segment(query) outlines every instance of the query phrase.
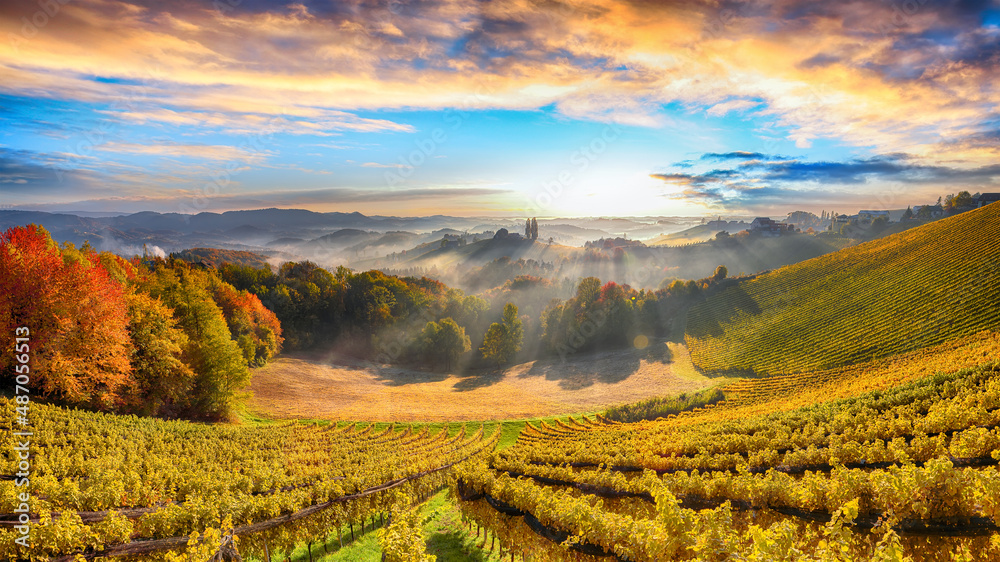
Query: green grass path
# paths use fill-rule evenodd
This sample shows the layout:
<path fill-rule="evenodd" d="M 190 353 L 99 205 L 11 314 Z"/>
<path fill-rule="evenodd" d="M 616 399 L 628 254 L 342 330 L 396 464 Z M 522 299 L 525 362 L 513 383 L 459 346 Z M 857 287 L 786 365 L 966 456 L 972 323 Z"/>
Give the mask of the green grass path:
<path fill-rule="evenodd" d="M 423 518 L 427 553 L 437 556 L 437 562 L 502 562 L 498 550 L 491 555 L 487 550 L 478 549 L 476 535 L 467 533 L 468 527 L 462 522 L 459 510 L 448 496 L 448 490 L 441 490 L 422 505 L 420 511 Z M 325 547 L 320 543 L 312 543 L 312 561 L 317 562 L 381 562 L 381 552 L 377 537 L 377 531 L 368 526 L 363 533 L 355 527 L 355 542 L 350 542 L 350 531 L 345 532 L 340 538 L 344 545 L 342 549 L 335 533 L 330 535 Z M 285 553 L 272 553 L 272 562 L 283 562 L 287 555 L 292 562 L 309 562 L 310 558 L 307 546 L 302 544 L 289 555 Z"/>

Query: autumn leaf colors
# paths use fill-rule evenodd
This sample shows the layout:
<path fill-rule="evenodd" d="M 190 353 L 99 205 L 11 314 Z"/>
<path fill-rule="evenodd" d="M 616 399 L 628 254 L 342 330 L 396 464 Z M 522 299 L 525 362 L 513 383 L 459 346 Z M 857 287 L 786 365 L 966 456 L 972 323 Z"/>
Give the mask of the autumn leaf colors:
<path fill-rule="evenodd" d="M 108 252 L 98 252 L 86 245 L 78 249 L 69 243 L 59 247 L 43 228 L 31 225 L 7 230 L 0 238 L 0 329 L 12 334 L 16 326 L 28 326 L 35 336 L 32 390 L 57 403 L 117 412 L 217 420 L 230 418 L 240 406 L 240 395 L 250 378 L 248 366 L 262 364 L 281 349 L 281 328 L 274 314 L 254 295 L 234 289 L 211 272 L 175 262 L 168 268 L 162 259 L 126 260 Z M 13 359 L 8 353 L 0 356 L 0 366 L 6 373 Z"/>

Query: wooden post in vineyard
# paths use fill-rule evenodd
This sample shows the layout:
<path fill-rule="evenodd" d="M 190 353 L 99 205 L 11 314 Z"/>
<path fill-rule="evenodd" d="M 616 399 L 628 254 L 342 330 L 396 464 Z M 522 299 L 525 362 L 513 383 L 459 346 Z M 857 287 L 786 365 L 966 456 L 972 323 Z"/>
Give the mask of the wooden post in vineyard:
<path fill-rule="evenodd" d="M 212 556 L 211 561 L 226 562 L 242 562 L 242 558 L 236 548 L 233 536 L 232 529 L 227 534 L 223 536 L 220 545 L 219 550 Z"/>

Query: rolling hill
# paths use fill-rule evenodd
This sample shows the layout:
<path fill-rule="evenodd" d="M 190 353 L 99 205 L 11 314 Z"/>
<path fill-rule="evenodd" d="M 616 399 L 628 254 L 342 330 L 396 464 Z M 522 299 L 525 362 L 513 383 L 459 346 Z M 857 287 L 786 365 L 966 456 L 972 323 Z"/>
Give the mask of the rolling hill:
<path fill-rule="evenodd" d="M 923 348 L 984 330 L 1000 327 L 1000 235 L 1000 205 L 992 205 L 779 269 L 727 290 L 692 308 L 688 316 L 687 339 L 695 365 L 710 371 L 740 371 L 761 374 L 780 374 L 839 366 Z"/>

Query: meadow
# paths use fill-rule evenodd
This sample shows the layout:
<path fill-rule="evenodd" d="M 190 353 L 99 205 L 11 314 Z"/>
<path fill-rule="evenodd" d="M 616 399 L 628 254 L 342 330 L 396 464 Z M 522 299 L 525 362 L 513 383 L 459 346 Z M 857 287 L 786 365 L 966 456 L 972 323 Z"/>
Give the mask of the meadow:
<path fill-rule="evenodd" d="M 313 418 L 411 422 L 504 420 L 597 412 L 615 404 L 634 402 L 650 396 L 678 394 L 718 384 L 724 380 L 704 377 L 694 368 L 684 345 L 670 342 L 655 342 L 646 348 L 593 353 L 567 357 L 565 361 L 557 357 L 538 360 L 489 371 L 466 374 L 437 373 L 315 354 L 290 354 L 254 371 L 250 409 L 260 415 L 279 419 Z"/>

